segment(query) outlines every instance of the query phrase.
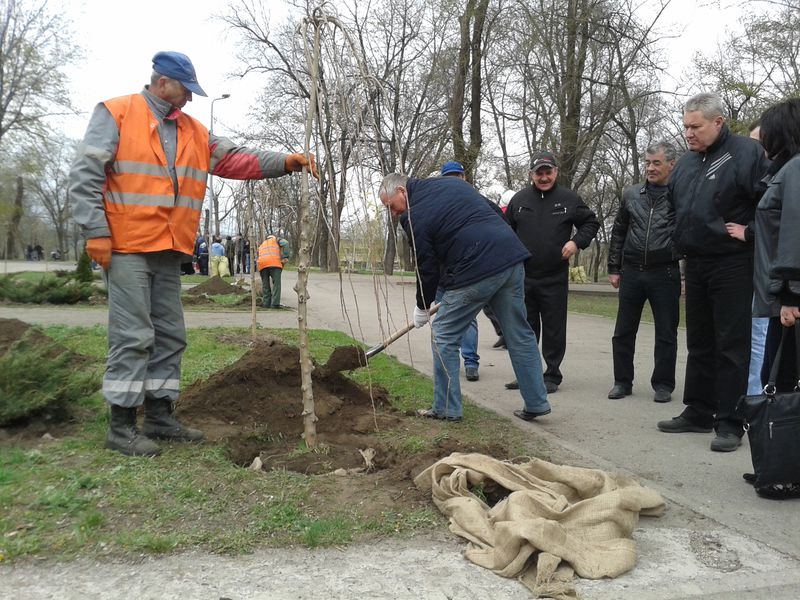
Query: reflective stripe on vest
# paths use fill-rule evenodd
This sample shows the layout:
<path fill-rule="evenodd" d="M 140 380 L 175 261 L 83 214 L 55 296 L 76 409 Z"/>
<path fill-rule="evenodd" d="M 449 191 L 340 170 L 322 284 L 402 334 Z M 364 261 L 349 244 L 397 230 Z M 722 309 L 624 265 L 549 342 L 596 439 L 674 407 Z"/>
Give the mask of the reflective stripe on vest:
<path fill-rule="evenodd" d="M 282 267 L 283 265 L 281 259 L 281 250 L 277 238 L 273 236 L 269 236 L 258 248 L 258 260 L 257 265 L 258 271 L 268 267 Z"/>
<path fill-rule="evenodd" d="M 132 253 L 174 250 L 187 254 L 192 254 L 206 189 L 206 179 L 210 163 L 209 134 L 203 125 L 181 112 L 177 118 L 177 138 L 178 144 L 175 167 L 178 181 L 177 198 L 158 133 L 158 122 L 141 93 L 105 101 L 106 106 L 119 127 L 120 141 L 115 160 L 108 175 L 104 197 L 106 214 L 111 234 L 113 251 Z"/>

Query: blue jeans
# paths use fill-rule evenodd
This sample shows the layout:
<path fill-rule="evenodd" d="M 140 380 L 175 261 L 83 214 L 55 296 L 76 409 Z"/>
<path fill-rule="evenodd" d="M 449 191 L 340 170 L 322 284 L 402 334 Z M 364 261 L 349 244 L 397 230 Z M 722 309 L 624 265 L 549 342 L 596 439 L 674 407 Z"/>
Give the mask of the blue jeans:
<path fill-rule="evenodd" d="M 459 374 L 459 345 L 470 325 L 485 304 L 489 304 L 500 322 L 526 411 L 541 412 L 550 409 L 544 384 L 540 356 L 535 336 L 527 321 L 524 300 L 524 263 L 519 263 L 501 272 L 470 285 L 444 292 L 433 330 L 434 356 L 433 366 L 434 378 L 434 396 L 433 411 L 439 415 L 450 417 L 461 417 L 463 411 L 461 398 Z"/>
<path fill-rule="evenodd" d="M 463 360 L 465 368 L 473 368 L 478 369 L 480 357 L 477 353 L 478 335 L 478 330 L 477 319 L 472 319 L 461 341 L 460 348 L 461 356 Z M 438 288 L 435 298 L 435 302 L 440 303 L 445 290 Z M 431 326 L 435 329 L 436 325 L 435 318 Z M 434 357 L 435 355 L 435 346 L 434 348 Z"/>
<path fill-rule="evenodd" d="M 769 317 L 754 317 L 752 320 L 751 335 L 751 354 L 749 367 L 747 395 L 756 395 L 761 393 L 763 389 L 761 374 L 764 361 L 766 334 L 769 322 Z"/>

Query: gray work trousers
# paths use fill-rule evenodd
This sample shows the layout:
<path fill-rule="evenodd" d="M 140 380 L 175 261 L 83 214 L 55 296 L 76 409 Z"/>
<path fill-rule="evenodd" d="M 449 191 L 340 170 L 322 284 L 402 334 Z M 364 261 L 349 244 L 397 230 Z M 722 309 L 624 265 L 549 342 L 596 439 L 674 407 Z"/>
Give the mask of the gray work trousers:
<path fill-rule="evenodd" d="M 181 358 L 186 346 L 186 333 L 181 302 L 180 265 L 185 256 L 173 250 L 149 253 L 133 254 L 114 253 L 108 270 L 105 274 L 108 290 L 109 319 L 108 324 L 108 343 L 109 351 L 103 383 L 103 394 L 108 403 L 125 407 L 140 406 L 146 397 L 176 400 L 179 395 Z"/>

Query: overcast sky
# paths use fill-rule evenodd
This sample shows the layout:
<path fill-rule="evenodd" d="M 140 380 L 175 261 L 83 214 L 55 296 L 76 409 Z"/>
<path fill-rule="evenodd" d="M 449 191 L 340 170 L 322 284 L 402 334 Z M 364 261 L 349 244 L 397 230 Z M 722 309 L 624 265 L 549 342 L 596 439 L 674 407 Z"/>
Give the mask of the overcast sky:
<path fill-rule="evenodd" d="M 214 15 L 224 11 L 228 3 L 223 0 L 138 0 L 125 4 L 100 0 L 61 0 L 64 12 L 73 23 L 76 43 L 85 50 L 85 58 L 69 74 L 72 84 L 74 105 L 84 113 L 80 117 L 67 120 L 62 126 L 68 136 L 82 137 L 90 113 L 96 103 L 109 98 L 139 91 L 149 78 L 153 55 L 160 50 L 175 50 L 188 54 L 194 63 L 200 83 L 210 98 L 196 97 L 184 110 L 209 127 L 211 99 L 228 92 L 232 97 L 214 104 L 215 132 L 221 134 L 229 133 L 226 125 L 243 128 L 249 108 L 254 104 L 259 87 L 263 86 L 263 77 L 254 73 L 243 80 L 227 78 L 228 73 L 236 69 L 235 52 L 236 34 L 229 31 Z M 668 43 L 665 53 L 672 74 L 678 78 L 697 50 L 712 51 L 727 25 L 737 26 L 740 8 L 722 10 L 715 1 L 673 0 L 661 22 L 662 29 L 683 30 L 682 35 Z M 281 0 L 265 0 L 276 19 L 283 14 Z M 655 0 L 643 3 L 643 11 L 652 11 Z"/>

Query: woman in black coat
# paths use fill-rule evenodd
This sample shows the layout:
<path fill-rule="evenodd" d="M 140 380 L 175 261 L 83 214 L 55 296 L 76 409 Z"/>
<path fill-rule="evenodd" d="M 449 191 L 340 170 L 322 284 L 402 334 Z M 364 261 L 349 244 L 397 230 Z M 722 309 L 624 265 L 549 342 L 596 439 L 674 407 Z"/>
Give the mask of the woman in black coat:
<path fill-rule="evenodd" d="M 771 316 L 767 338 L 763 379 L 767 376 L 773 362 L 784 328 L 792 328 L 800 318 L 800 199 L 800 98 L 793 98 L 777 104 L 765 111 L 761 119 L 760 140 L 772 162 L 770 181 L 756 211 L 755 239 L 754 316 Z M 789 335 L 784 346 L 777 382 L 779 391 L 790 391 L 797 385 L 798 377 L 795 361 L 795 335 Z"/>

